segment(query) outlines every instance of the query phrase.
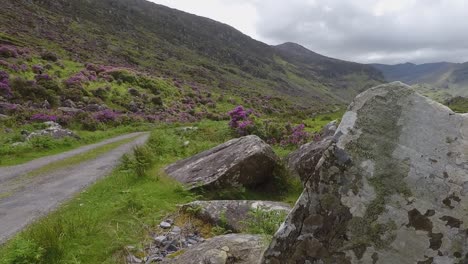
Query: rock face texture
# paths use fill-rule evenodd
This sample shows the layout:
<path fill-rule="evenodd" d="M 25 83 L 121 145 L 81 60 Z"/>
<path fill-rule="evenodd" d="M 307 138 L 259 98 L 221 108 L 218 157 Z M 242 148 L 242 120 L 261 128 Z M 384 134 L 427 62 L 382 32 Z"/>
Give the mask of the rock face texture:
<path fill-rule="evenodd" d="M 228 235 L 218 236 L 204 242 L 187 250 L 181 255 L 171 260 L 166 260 L 160 263 L 169 264 L 186 264 L 190 263 L 197 264 L 254 264 L 258 263 L 265 248 L 263 236 L 258 235 L 236 234 L 230 234 Z"/>
<path fill-rule="evenodd" d="M 291 263 L 373 263 L 381 264 L 412 263 L 468 263 L 468 115 L 455 114 L 451 110 L 416 93 L 406 85 L 396 82 L 373 88 L 359 95 L 349 107 L 335 135 L 334 141 L 324 153 L 313 173 L 308 180 L 304 191 L 286 221 L 278 231 L 263 258 L 262 263 L 276 264 Z"/>
<path fill-rule="evenodd" d="M 175 163 L 165 168 L 165 172 L 170 176 L 183 183 L 190 189 L 198 187 L 213 188 L 217 188 L 241 186 L 254 186 L 272 179 L 274 171 L 278 165 L 278 158 L 269 145 L 264 142 L 257 136 L 247 136 L 231 140 L 214 148 L 198 154 L 189 158 Z"/>
<path fill-rule="evenodd" d="M 312 174 L 314 170 L 316 165 L 322 156 L 324 151 L 326 150 L 331 143 L 337 128 L 337 121 L 332 121 L 324 127 L 320 134 L 322 139 L 319 141 L 314 141 L 303 145 L 297 150 L 288 155 L 287 160 L 287 166 L 290 172 L 294 175 L 300 178 L 303 183 L 307 181 L 308 177 Z"/>
<path fill-rule="evenodd" d="M 287 215 L 292 208 L 287 204 L 279 202 L 265 201 L 230 200 L 216 200 L 214 201 L 197 201 L 184 205 L 183 207 L 186 211 L 190 210 L 195 213 L 197 217 L 207 222 L 227 228 L 233 232 L 242 232 L 245 226 L 244 222 L 249 220 L 250 214 L 253 210 L 275 211 L 279 214 Z"/>

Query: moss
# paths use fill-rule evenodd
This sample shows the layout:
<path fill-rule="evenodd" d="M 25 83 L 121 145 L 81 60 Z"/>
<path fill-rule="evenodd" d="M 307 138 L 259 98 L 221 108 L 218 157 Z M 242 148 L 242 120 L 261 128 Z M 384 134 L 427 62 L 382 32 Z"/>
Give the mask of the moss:
<path fill-rule="evenodd" d="M 406 197 L 411 195 L 411 189 L 403 182 L 409 171 L 409 164 L 393 158 L 393 153 L 397 146 L 401 130 L 398 120 L 401 114 L 402 108 L 399 104 L 401 100 L 405 100 L 406 96 L 410 95 L 414 91 L 401 87 L 396 88 L 389 90 L 385 96 L 376 96 L 366 102 L 358 112 L 358 119 L 356 122 L 357 129 L 361 129 L 361 136 L 356 140 L 349 143 L 346 147 L 349 151 L 352 157 L 354 165 L 359 164 L 366 160 L 372 159 L 375 167 L 373 178 L 369 179 L 369 182 L 374 189 L 377 197 L 368 205 L 364 217 L 354 217 L 349 223 L 349 229 L 352 235 L 350 245 L 364 244 L 381 248 L 385 247 L 393 241 L 395 236 L 393 231 L 397 228 L 395 222 L 381 223 L 377 223 L 378 216 L 384 212 L 386 202 L 391 195 L 398 194 L 402 195 Z M 358 182 L 353 182 L 353 186 L 359 184 Z M 366 173 L 362 170 L 360 174 Z"/>

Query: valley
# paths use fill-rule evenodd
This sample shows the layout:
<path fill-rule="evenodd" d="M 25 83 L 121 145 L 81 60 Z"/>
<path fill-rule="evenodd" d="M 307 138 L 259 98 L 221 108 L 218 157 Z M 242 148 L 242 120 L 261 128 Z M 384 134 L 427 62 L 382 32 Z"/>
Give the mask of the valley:
<path fill-rule="evenodd" d="M 125 264 L 154 263 L 184 264 L 192 261 L 215 264 L 332 263 L 441 263 L 464 263 L 468 260 L 466 204 L 467 161 L 468 63 L 389 64 L 352 62 L 322 55 L 294 42 L 271 45 L 254 39 L 227 24 L 143 0 L 3 0 L 0 12 L 0 264 L 111 263 Z M 415 245 L 413 250 L 400 245 Z"/>

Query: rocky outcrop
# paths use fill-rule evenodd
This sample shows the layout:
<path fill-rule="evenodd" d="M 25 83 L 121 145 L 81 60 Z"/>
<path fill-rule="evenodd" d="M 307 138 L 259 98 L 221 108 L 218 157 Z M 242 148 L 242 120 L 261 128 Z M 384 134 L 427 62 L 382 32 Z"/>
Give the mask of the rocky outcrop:
<path fill-rule="evenodd" d="M 183 206 L 182 209 L 193 214 L 204 221 L 216 225 L 221 226 L 233 232 L 241 232 L 245 227 L 245 223 L 251 219 L 251 212 L 255 210 L 274 211 L 280 214 L 287 215 L 292 208 L 287 204 L 279 202 L 265 201 L 230 200 L 219 200 L 217 201 L 198 201 L 192 202 Z"/>
<path fill-rule="evenodd" d="M 337 127 L 337 121 L 332 121 L 324 127 L 320 133 L 320 139 L 317 141 L 313 141 L 303 145 L 297 150 L 288 155 L 287 160 L 287 166 L 292 175 L 299 177 L 303 183 L 307 181 L 308 176 L 311 175 L 314 170 L 316 165 L 322 156 L 323 153 L 328 147 L 332 141 L 333 135 L 335 134 Z"/>
<path fill-rule="evenodd" d="M 305 189 L 286 221 L 278 231 L 264 256 L 262 263 L 370 263 L 383 264 L 406 263 L 468 263 L 468 115 L 455 114 L 451 110 L 416 93 L 408 86 L 398 82 L 375 87 L 357 96 L 346 112 L 336 133 L 334 142 L 328 147 L 306 184 Z"/>
<path fill-rule="evenodd" d="M 252 135 L 231 140 L 212 149 L 206 151 L 184 160 L 175 163 L 165 168 L 165 172 L 170 176 L 186 185 L 190 189 L 198 187 L 213 188 L 218 188 L 242 186 L 255 186 L 265 182 L 273 178 L 273 174 L 278 165 L 278 158 L 273 151 L 272 148 L 258 137 Z"/>
<path fill-rule="evenodd" d="M 167 259 L 161 262 L 164 264 L 186 264 L 190 263 L 199 264 L 254 264 L 258 263 L 265 248 L 264 238 L 259 235 L 237 234 L 230 234 L 212 238 L 203 243 L 186 250 L 184 253 L 172 259 Z"/>
<path fill-rule="evenodd" d="M 79 138 L 73 131 L 66 129 L 62 128 L 59 124 L 51 121 L 44 122 L 44 123 L 47 127 L 45 129 L 33 132 L 27 135 L 26 139 L 29 140 L 36 137 L 43 136 L 49 136 L 53 138 L 58 139 L 68 137 Z"/>

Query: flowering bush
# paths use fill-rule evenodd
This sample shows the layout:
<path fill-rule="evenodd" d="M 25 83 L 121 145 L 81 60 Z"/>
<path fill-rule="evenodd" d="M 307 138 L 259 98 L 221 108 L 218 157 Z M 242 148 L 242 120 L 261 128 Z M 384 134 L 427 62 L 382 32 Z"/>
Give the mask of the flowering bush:
<path fill-rule="evenodd" d="M 47 74 L 38 74 L 36 75 L 35 76 L 35 80 L 38 81 L 39 81 L 43 80 L 48 81 L 53 79 Z"/>
<path fill-rule="evenodd" d="M 41 65 L 33 65 L 32 68 L 33 73 L 38 74 L 42 74 L 42 73 L 44 70 L 43 66 Z"/>
<path fill-rule="evenodd" d="M 96 113 L 93 115 L 94 119 L 100 122 L 104 123 L 116 121 L 120 114 L 111 110 L 107 109 L 104 110 Z"/>
<path fill-rule="evenodd" d="M 283 138 L 280 143 L 281 145 L 286 146 L 292 145 L 299 146 L 306 143 L 310 139 L 310 135 L 309 133 L 305 131 L 305 125 L 301 124 L 293 128 L 292 129 L 290 124 L 289 123 L 286 127 L 286 131 L 288 132 Z"/>
<path fill-rule="evenodd" d="M 1 46 L 0 47 L 0 56 L 5 58 L 9 58 L 11 57 L 15 58 L 19 56 L 17 49 L 15 47 L 3 45 Z"/>
<path fill-rule="evenodd" d="M 37 113 L 33 115 L 32 115 L 30 119 L 31 121 L 44 122 L 50 121 L 57 122 L 58 118 L 56 115 L 50 115 L 43 113 Z"/>
<path fill-rule="evenodd" d="M 229 127 L 240 136 L 243 136 L 253 134 L 257 135 L 271 144 L 280 144 L 283 146 L 299 146 L 306 143 L 311 137 L 309 133 L 305 131 L 305 124 L 300 124 L 294 127 L 289 123 L 285 125 L 280 123 L 274 123 L 269 120 L 261 120 L 260 118 L 256 118 L 257 114 L 254 115 L 251 109 L 246 109 L 242 106 L 238 106 L 227 114 L 230 116 Z"/>
<path fill-rule="evenodd" d="M 239 105 L 234 109 L 232 111 L 228 112 L 228 114 L 231 118 L 229 124 L 230 128 L 236 131 L 240 136 L 244 136 L 250 134 L 254 128 L 254 124 L 250 116 L 251 115 L 253 111 L 250 109 L 244 109 L 244 107 Z"/>
<path fill-rule="evenodd" d="M 0 95 L 3 96 L 10 97 L 12 94 L 11 89 L 9 83 L 9 75 L 8 73 L 4 71 L 0 71 Z"/>

